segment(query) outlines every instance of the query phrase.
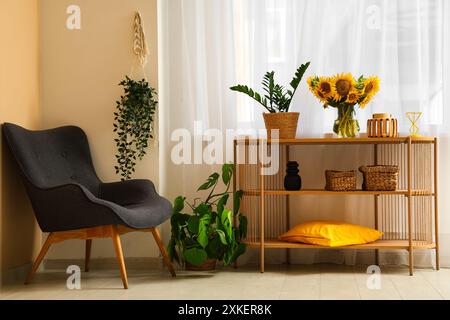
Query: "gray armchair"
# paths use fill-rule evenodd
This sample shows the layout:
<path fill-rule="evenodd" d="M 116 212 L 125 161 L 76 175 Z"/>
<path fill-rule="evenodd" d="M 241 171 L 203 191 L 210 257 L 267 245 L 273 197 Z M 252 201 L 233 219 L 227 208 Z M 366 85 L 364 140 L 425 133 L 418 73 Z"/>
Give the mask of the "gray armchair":
<path fill-rule="evenodd" d="M 40 228 L 49 235 L 27 278 L 26 283 L 30 282 L 51 244 L 68 239 L 86 239 L 86 251 L 85 270 L 89 272 L 89 263 L 92 239 L 97 238 L 112 237 L 121 272 L 124 287 L 128 288 L 128 283 L 119 235 L 134 231 L 147 231 L 152 233 L 160 249 L 164 262 L 173 276 L 176 276 L 156 227 L 168 219 L 173 211 L 169 201 L 158 195 L 152 182 L 148 180 L 133 180 L 110 183 L 102 183 L 97 175 L 93 166 L 87 138 L 82 129 L 74 126 L 69 126 L 39 131 L 31 131 L 10 123 L 4 123 L 3 130 L 5 140 L 21 171 L 26 189 L 30 199 Z"/>

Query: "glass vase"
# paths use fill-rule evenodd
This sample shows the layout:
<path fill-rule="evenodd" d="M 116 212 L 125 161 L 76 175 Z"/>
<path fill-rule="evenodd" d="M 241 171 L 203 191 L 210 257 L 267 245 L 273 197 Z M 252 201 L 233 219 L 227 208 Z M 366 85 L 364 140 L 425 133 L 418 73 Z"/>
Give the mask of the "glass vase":
<path fill-rule="evenodd" d="M 358 134 L 360 129 L 358 120 L 355 119 L 356 114 L 355 109 L 355 105 L 342 105 L 337 107 L 338 111 L 338 118 L 335 120 L 333 130 L 339 137 L 346 138 L 354 137 Z"/>

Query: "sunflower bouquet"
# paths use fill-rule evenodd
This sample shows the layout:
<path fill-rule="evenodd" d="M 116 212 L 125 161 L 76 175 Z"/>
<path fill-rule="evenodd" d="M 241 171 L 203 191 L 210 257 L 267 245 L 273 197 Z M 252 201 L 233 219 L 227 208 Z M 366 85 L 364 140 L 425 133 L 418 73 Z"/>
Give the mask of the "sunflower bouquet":
<path fill-rule="evenodd" d="M 339 74 L 332 77 L 323 77 L 313 76 L 308 79 L 308 84 L 311 91 L 323 104 L 324 108 L 333 107 L 338 108 L 338 118 L 334 124 L 333 130 L 339 137 L 354 137 L 359 131 L 359 123 L 354 117 L 356 112 L 354 107 L 357 105 L 363 109 L 373 98 L 380 88 L 380 82 L 378 77 L 367 77 L 361 76 L 356 80 L 350 72 L 345 74 Z"/>

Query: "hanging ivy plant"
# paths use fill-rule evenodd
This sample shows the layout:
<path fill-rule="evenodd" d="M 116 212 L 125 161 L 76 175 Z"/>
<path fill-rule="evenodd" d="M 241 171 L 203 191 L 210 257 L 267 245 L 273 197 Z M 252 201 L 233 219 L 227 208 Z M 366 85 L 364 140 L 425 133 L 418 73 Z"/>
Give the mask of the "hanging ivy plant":
<path fill-rule="evenodd" d="M 124 88 L 124 93 L 116 103 L 117 110 L 114 114 L 114 132 L 118 135 L 115 139 L 117 150 L 116 158 L 117 164 L 115 167 L 116 173 L 121 175 L 123 181 L 130 179 L 135 170 L 137 160 L 142 160 L 145 154 L 148 146 L 149 140 L 153 138 L 153 122 L 157 104 L 156 95 L 156 90 L 149 86 L 148 82 L 144 80 L 138 81 L 133 80 L 126 76 L 124 80 L 118 84 Z"/>

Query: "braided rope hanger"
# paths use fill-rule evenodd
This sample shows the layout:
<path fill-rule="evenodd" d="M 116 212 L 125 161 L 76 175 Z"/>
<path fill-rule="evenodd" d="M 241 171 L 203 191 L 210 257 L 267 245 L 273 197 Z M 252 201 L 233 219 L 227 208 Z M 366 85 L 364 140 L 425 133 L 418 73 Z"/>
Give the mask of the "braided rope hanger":
<path fill-rule="evenodd" d="M 136 55 L 145 74 L 145 66 L 148 61 L 149 49 L 147 44 L 143 21 L 141 14 L 136 11 L 134 21 L 134 32 L 133 51 L 135 55 Z"/>

